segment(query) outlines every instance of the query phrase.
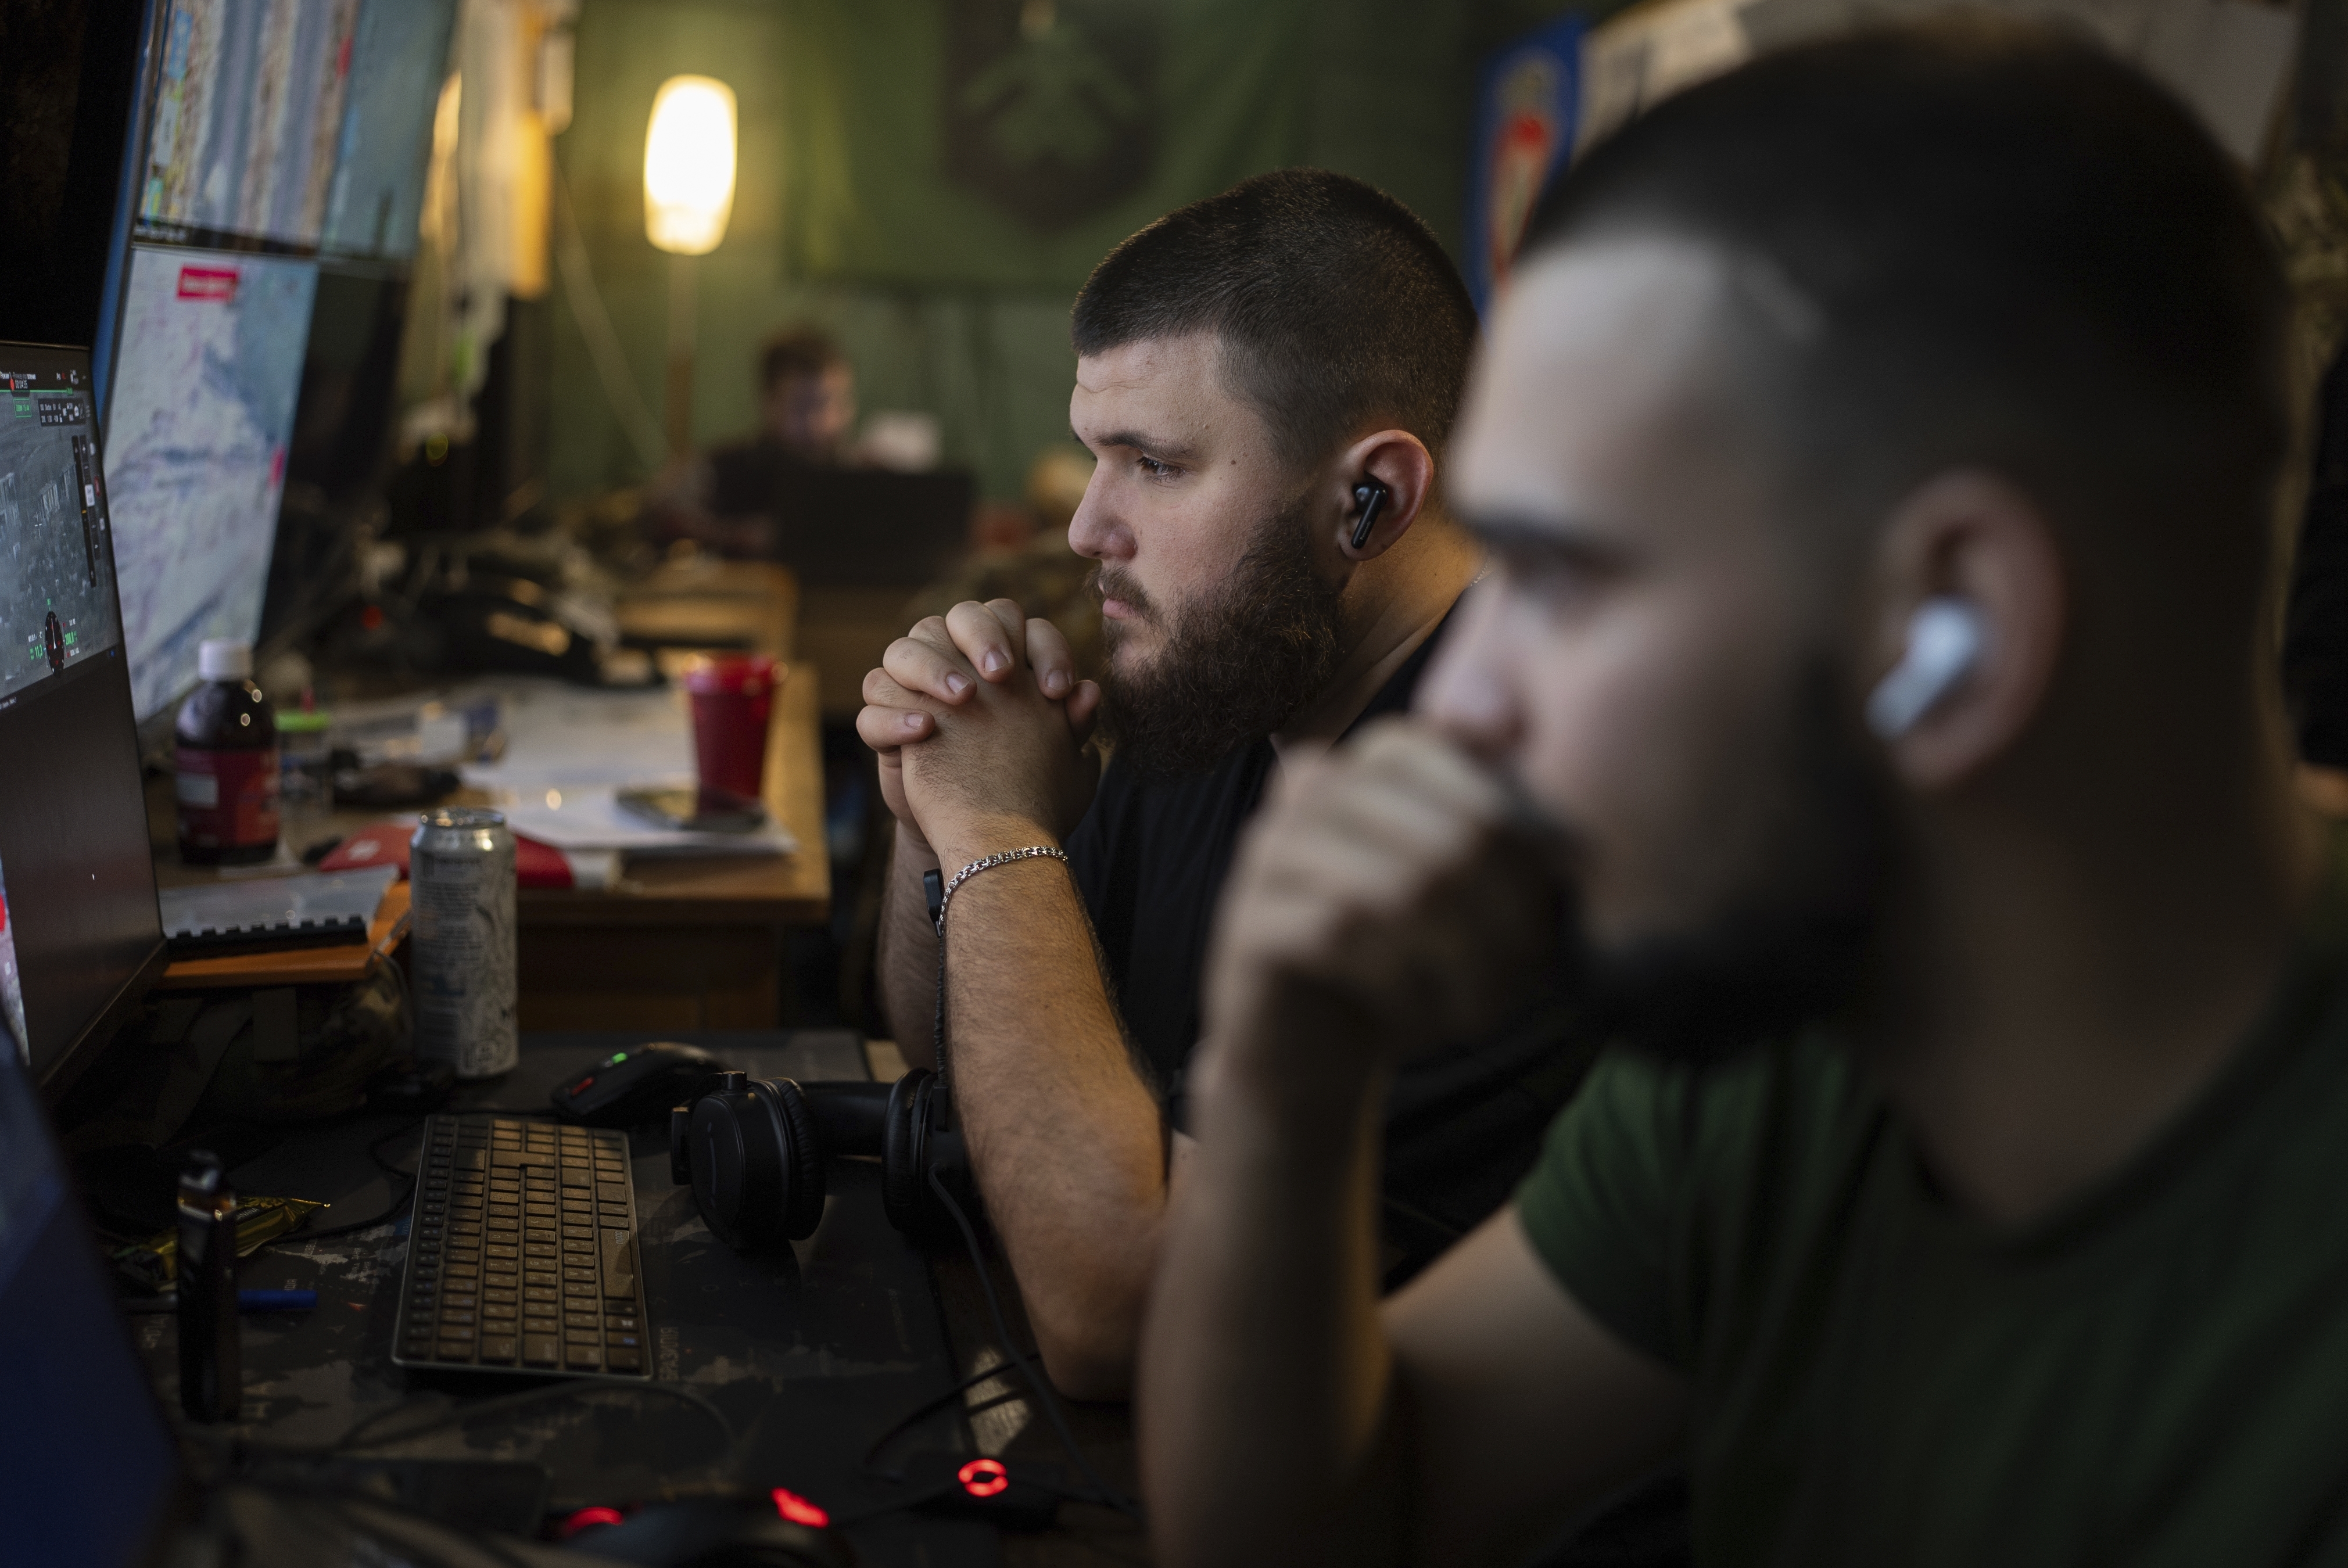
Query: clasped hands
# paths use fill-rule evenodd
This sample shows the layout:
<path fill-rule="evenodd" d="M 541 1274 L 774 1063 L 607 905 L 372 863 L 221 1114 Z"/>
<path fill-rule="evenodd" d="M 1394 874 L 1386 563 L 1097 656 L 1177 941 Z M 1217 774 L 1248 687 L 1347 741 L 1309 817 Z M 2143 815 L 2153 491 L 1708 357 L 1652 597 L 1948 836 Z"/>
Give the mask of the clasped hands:
<path fill-rule="evenodd" d="M 1205 979 L 1210 1076 L 1246 1060 L 1312 1094 L 1317 1071 L 1356 1071 L 1443 1040 L 1468 1038 L 1510 1011 L 1556 947 L 1563 853 L 1552 835 L 1529 826 L 1520 803 L 1491 772 L 1420 721 L 1385 720 L 1335 752 L 1290 770 L 1243 839 L 1219 910 Z M 1099 771 L 1086 750 L 1102 701 L 1098 686 L 1078 678 L 1065 638 L 1010 600 L 963 603 L 916 625 L 865 678 L 858 733 L 877 753 L 882 795 L 901 826 L 950 867 L 1005 849 L 1064 841 L 1091 804 Z"/>
<path fill-rule="evenodd" d="M 926 618 L 888 647 L 881 664 L 865 676 L 857 732 L 878 756 L 881 794 L 902 828 L 945 863 L 959 865 L 1004 849 L 1065 841 L 1089 805 L 1098 782 L 1098 766 L 1086 751 L 1102 701 L 1097 684 L 1079 679 L 1066 639 L 1048 620 L 1026 617 L 1016 601 L 957 603 L 945 616 Z"/>

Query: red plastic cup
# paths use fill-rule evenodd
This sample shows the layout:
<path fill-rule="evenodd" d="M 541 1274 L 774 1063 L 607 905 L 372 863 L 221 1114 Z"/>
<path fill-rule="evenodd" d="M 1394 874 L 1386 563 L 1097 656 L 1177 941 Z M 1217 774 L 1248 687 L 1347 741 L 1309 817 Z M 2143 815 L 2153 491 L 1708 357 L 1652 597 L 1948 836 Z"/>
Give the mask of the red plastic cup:
<path fill-rule="evenodd" d="M 703 791 L 716 790 L 751 801 L 760 800 L 773 697 L 782 674 L 773 658 L 755 655 L 721 655 L 699 660 L 687 668 L 682 682 L 692 701 L 699 784 Z"/>

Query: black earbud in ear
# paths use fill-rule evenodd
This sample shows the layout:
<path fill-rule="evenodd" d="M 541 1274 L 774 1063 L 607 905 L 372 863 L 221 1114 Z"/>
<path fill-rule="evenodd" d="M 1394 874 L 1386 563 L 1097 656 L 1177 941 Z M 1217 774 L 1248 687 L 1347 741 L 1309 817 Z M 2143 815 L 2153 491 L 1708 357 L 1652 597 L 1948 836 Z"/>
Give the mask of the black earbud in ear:
<path fill-rule="evenodd" d="M 1373 532 L 1380 510 L 1390 498 L 1390 491 L 1384 483 L 1374 478 L 1365 478 L 1354 487 L 1353 495 L 1360 514 L 1350 540 L 1354 550 L 1365 548 Z"/>

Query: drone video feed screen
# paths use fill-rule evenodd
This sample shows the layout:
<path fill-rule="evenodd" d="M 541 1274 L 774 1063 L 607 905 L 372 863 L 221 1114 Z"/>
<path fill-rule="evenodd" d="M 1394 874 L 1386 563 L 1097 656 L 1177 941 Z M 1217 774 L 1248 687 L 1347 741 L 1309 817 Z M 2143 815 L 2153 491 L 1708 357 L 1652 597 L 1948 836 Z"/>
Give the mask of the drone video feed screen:
<path fill-rule="evenodd" d="M 197 646 L 207 638 L 253 641 L 259 625 L 316 284 L 316 263 L 243 253 L 133 247 L 105 447 L 136 714 L 142 721 L 167 706 L 196 680 Z"/>
<path fill-rule="evenodd" d="M 0 757 L 11 765 L 0 768 L 0 1040 L 39 1075 L 47 1073 L 160 944 L 150 854 L 129 692 L 106 486 L 99 467 L 88 358 L 78 351 L 0 343 Z"/>
<path fill-rule="evenodd" d="M 103 501 L 89 388 L 77 373 L 37 372 L 0 363 L 0 646 L 7 651 L 0 667 L 0 706 L 31 687 L 121 641 L 115 613 L 114 555 Z"/>

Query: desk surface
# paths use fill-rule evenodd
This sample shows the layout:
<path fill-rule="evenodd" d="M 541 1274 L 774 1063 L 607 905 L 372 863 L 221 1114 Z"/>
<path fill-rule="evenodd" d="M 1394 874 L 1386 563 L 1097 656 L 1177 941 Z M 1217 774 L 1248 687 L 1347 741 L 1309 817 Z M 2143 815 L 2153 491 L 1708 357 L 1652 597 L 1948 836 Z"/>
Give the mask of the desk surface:
<path fill-rule="evenodd" d="M 776 563 L 727 560 L 698 553 L 665 560 L 648 578 L 622 590 L 614 608 L 624 634 L 675 646 L 732 647 L 784 657 L 795 650 L 801 590 L 791 570 Z"/>
<path fill-rule="evenodd" d="M 745 1257 L 716 1243 L 668 1173 L 665 1132 L 641 1128 L 631 1136 L 656 1377 L 708 1396 L 729 1417 L 741 1440 L 730 1457 L 706 1417 L 684 1402 L 613 1393 L 556 1402 L 381 1449 L 409 1457 L 537 1460 L 553 1473 L 553 1508 L 787 1485 L 843 1515 L 891 1501 L 891 1483 L 865 1476 L 860 1460 L 872 1440 L 953 1382 L 935 1293 L 923 1259 L 880 1214 L 878 1165 L 845 1160 L 831 1166 L 832 1200 L 819 1232 L 786 1255 Z M 352 1236 L 283 1242 L 244 1262 L 247 1287 L 318 1289 L 315 1312 L 242 1319 L 246 1417 L 237 1434 L 268 1445 L 330 1442 L 359 1419 L 431 1389 L 458 1389 L 468 1401 L 540 1386 L 521 1378 L 451 1384 L 394 1368 L 387 1358 L 407 1226 L 405 1204 L 393 1221 Z M 322 1224 L 382 1212 L 403 1189 L 370 1163 L 369 1143 L 403 1167 L 413 1163 L 414 1117 L 367 1117 L 304 1129 L 231 1173 L 241 1192 L 330 1198 Z M 980 1523 L 882 1514 L 850 1532 L 870 1562 L 952 1567 L 996 1562 L 993 1530 Z M 743 1065 L 807 1079 L 864 1077 L 863 1055 L 846 1031 L 707 1033 L 698 1042 Z M 526 1037 L 522 1064 L 504 1081 L 467 1090 L 457 1107 L 535 1107 L 563 1071 L 636 1037 L 568 1034 Z M 166 1407 L 178 1405 L 175 1320 L 160 1314 L 133 1320 Z M 975 1452 L 958 1408 L 917 1426 L 910 1448 Z"/>
<path fill-rule="evenodd" d="M 558 924 L 631 924 L 648 917 L 687 923 L 716 923 L 758 917 L 790 924 L 819 924 L 829 917 L 831 876 L 826 836 L 819 725 L 820 676 L 813 665 L 803 661 L 790 664 L 770 723 L 763 796 L 771 814 L 799 843 L 797 854 L 776 856 L 635 856 L 616 885 L 607 891 L 526 890 L 523 920 Z M 297 864 L 227 869 L 183 864 L 177 856 L 175 803 L 170 779 L 148 781 L 149 825 L 159 883 L 166 887 L 300 871 Z M 341 835 L 403 814 L 381 809 L 339 808 L 302 830 L 307 842 Z M 491 804 L 489 795 L 462 789 L 452 799 L 460 804 Z M 289 855 L 307 845 L 286 845 Z"/>
<path fill-rule="evenodd" d="M 798 842 L 795 854 L 771 856 L 632 856 L 614 886 L 592 891 L 523 889 L 518 898 L 521 1014 L 524 1028 L 629 1027 L 665 1032 L 699 1028 L 763 1028 L 778 1021 L 783 982 L 783 935 L 788 928 L 821 925 L 830 917 L 831 871 L 825 830 L 818 672 L 803 661 L 790 666 L 770 723 L 764 794 L 769 810 Z M 149 828 L 159 882 L 166 886 L 298 870 L 297 866 L 229 871 L 182 865 L 176 856 L 171 781 L 149 780 Z M 206 966 L 174 965 L 164 985 L 242 984 L 248 977 L 225 972 L 250 960 L 212 960 Z M 305 829 L 300 845 L 348 833 L 398 814 L 371 810 L 337 812 Z M 308 967 L 364 966 L 363 950 L 324 948 L 303 961 Z M 489 797 L 466 790 L 458 801 L 483 804 Z M 594 701 L 593 693 L 566 692 L 566 697 Z"/>
<path fill-rule="evenodd" d="M 635 857 L 619 886 L 608 893 L 532 892 L 525 897 L 524 922 L 579 925 L 627 924 L 648 917 L 670 923 L 726 923 L 750 917 L 790 924 L 819 924 L 829 916 L 830 870 L 823 826 L 824 800 L 819 732 L 822 672 L 805 661 L 792 663 L 770 726 L 765 795 L 769 809 L 801 845 L 797 856 L 756 859 Z M 615 611 L 626 634 L 661 641 L 679 651 L 694 647 L 744 649 L 788 661 L 795 647 L 800 599 L 794 574 L 772 563 L 736 562 L 697 556 L 665 562 L 647 579 L 621 593 Z M 213 878 L 217 870 L 180 866 L 173 848 L 172 796 L 167 781 L 150 784 L 148 805 L 160 878 L 166 886 Z M 347 833 L 389 815 L 379 811 L 339 811 L 307 832 L 310 840 Z M 463 794 L 458 800 L 481 804 L 483 797 Z"/>
<path fill-rule="evenodd" d="M 824 786 L 819 733 L 819 674 L 812 663 L 794 662 L 776 701 L 769 730 L 764 794 L 769 813 L 798 839 L 798 852 L 786 856 L 633 856 L 618 886 L 607 891 L 525 889 L 520 898 L 524 924 L 584 926 L 732 924 L 753 918 L 790 925 L 820 925 L 830 914 L 831 876 L 824 823 Z"/>

